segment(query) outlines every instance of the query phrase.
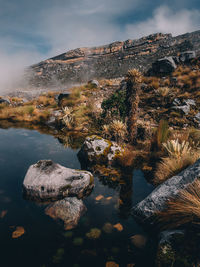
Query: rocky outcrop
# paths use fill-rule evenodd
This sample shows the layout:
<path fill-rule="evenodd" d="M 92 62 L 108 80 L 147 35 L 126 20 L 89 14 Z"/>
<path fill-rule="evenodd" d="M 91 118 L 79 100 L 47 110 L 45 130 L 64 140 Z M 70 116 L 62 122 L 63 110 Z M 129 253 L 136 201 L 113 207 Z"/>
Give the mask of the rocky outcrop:
<path fill-rule="evenodd" d="M 192 99 L 185 99 L 181 100 L 177 98 L 175 98 L 172 104 L 172 109 L 177 110 L 175 111 L 179 111 L 184 115 L 188 115 L 191 109 L 196 106 L 196 104 L 194 100 Z"/>
<path fill-rule="evenodd" d="M 152 64 L 152 69 L 153 73 L 158 74 L 168 74 L 173 72 L 176 68 L 177 67 L 175 63 L 173 58 L 171 57 L 164 57 L 166 58 L 159 59 Z"/>
<path fill-rule="evenodd" d="M 180 62 L 185 63 L 189 62 L 196 57 L 196 52 L 194 51 L 187 51 L 182 53 L 181 53 L 179 57 Z"/>
<path fill-rule="evenodd" d="M 92 136 L 87 137 L 81 149 L 78 154 L 79 159 L 87 165 L 95 164 L 100 163 L 104 163 L 110 165 L 115 161 L 116 157 L 122 153 L 123 152 L 123 148 L 118 145 L 117 143 L 104 139 L 101 137 L 94 135 Z"/>
<path fill-rule="evenodd" d="M 154 222 L 153 218 L 157 211 L 163 211 L 166 207 L 166 202 L 170 199 L 174 198 L 178 195 L 181 190 L 185 188 L 190 184 L 196 179 L 200 177 L 200 160 L 198 160 L 195 164 L 189 167 L 183 171 L 179 174 L 169 179 L 156 188 L 153 192 L 142 201 L 135 206 L 132 211 L 133 215 L 140 221 L 145 224 L 149 225 L 149 223 L 153 224 Z"/>
<path fill-rule="evenodd" d="M 10 105 L 11 104 L 9 99 L 5 98 L 0 98 L 0 104 Z"/>
<path fill-rule="evenodd" d="M 40 160 L 35 164 L 30 166 L 26 174 L 23 184 L 23 191 L 25 198 L 42 201 L 49 200 L 55 200 L 64 198 L 68 196 L 76 196 L 80 198 L 92 191 L 93 185 L 93 177 L 91 173 L 86 171 L 70 169 L 55 163 L 50 160 Z"/>
<path fill-rule="evenodd" d="M 86 211 L 87 210 L 82 200 L 79 200 L 75 197 L 68 197 L 70 198 L 65 198 L 59 201 L 57 201 L 51 204 L 45 209 L 45 213 L 55 220 L 59 220 L 63 221 L 65 229 L 68 230 L 72 229 L 76 227 L 78 223 L 80 218 Z"/>
<path fill-rule="evenodd" d="M 185 52 L 187 53 L 182 54 L 180 59 L 184 62 L 193 57 L 196 51 L 197 56 L 200 52 L 199 50 L 200 38 L 200 31 L 194 32 L 174 37 L 170 34 L 154 34 L 135 40 L 129 40 L 122 42 L 117 42 L 107 45 L 98 47 L 86 48 L 79 48 L 41 62 L 31 67 L 27 72 L 30 82 L 35 86 L 43 86 L 57 84 L 58 81 L 64 84 L 70 84 L 84 82 L 94 79 L 123 77 L 129 69 L 136 68 L 142 71 L 146 71 L 150 69 L 153 62 L 162 58 L 171 56 L 179 58 L 180 53 Z"/>

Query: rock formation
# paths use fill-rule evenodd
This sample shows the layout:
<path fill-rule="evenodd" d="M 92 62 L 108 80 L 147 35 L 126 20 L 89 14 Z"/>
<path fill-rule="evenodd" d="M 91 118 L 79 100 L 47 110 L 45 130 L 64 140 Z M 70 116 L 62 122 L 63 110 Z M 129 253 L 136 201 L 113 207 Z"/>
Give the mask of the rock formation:
<path fill-rule="evenodd" d="M 71 84 L 79 82 L 85 82 L 92 79 L 121 77 L 125 75 L 129 69 L 136 68 L 142 71 L 147 71 L 151 66 L 154 61 L 169 56 L 176 57 L 185 62 L 193 57 L 196 51 L 197 57 L 200 53 L 199 47 L 200 41 L 200 31 L 189 33 L 174 37 L 170 34 L 164 34 L 160 33 L 154 34 L 135 40 L 129 40 L 122 42 L 116 42 L 103 46 L 88 48 L 78 48 L 67 52 L 52 58 L 48 59 L 30 67 L 28 71 L 30 82 L 35 86 L 41 86 L 52 85 L 58 81 L 62 84 Z M 184 54 L 180 57 L 180 52 L 188 52 Z"/>
<path fill-rule="evenodd" d="M 79 198 L 91 191 L 94 185 L 93 182 L 93 177 L 91 173 L 86 171 L 70 169 L 57 164 L 50 160 L 40 160 L 35 164 L 30 166 L 26 174 L 23 184 L 23 188 L 24 196 L 29 199 L 42 201 L 48 200 L 52 201 L 64 198 L 68 196 L 76 196 Z"/>
<path fill-rule="evenodd" d="M 176 197 L 182 189 L 186 188 L 186 187 L 198 178 L 200 177 L 200 160 L 198 160 L 195 164 L 189 167 L 183 171 L 179 174 L 169 179 L 156 188 L 153 192 L 142 201 L 136 205 L 133 209 L 133 214 L 137 219 L 143 223 L 149 224 L 150 223 L 148 222 L 153 223 L 153 219 L 155 214 L 159 211 L 163 211 L 166 207 L 166 204 L 168 200 Z"/>

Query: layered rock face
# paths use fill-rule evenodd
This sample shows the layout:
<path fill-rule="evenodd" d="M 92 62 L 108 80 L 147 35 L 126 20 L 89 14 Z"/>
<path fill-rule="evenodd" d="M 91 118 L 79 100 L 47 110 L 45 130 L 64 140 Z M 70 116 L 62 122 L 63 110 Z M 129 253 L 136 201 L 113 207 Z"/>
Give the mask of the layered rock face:
<path fill-rule="evenodd" d="M 178 56 L 180 52 L 195 50 L 198 56 L 200 52 L 199 46 L 200 42 L 200 31 L 195 32 L 174 37 L 170 34 L 162 34 L 160 33 L 147 36 L 137 40 L 129 40 L 122 42 L 115 42 L 104 46 L 89 48 L 79 48 L 41 62 L 29 68 L 29 78 L 31 83 L 36 86 L 52 85 L 58 81 L 64 84 L 71 84 L 79 82 L 85 82 L 91 79 L 110 78 L 123 77 L 129 69 L 134 68 L 140 69 L 142 71 L 147 71 L 155 60 L 168 56 Z"/>

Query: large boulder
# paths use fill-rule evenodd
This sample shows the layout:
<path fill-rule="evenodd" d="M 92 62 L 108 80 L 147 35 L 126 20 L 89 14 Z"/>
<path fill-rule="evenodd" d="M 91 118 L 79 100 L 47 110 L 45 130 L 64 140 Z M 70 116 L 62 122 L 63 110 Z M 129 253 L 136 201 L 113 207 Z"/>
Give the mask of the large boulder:
<path fill-rule="evenodd" d="M 89 165 L 99 163 L 104 163 L 110 165 L 115 161 L 116 157 L 122 153 L 124 149 L 116 143 L 102 138 L 98 136 L 94 135 L 92 136 L 87 137 L 81 149 L 78 154 L 78 156 L 81 162 L 83 162 L 87 165 Z"/>
<path fill-rule="evenodd" d="M 60 123 L 60 121 L 63 116 L 62 110 L 55 110 L 57 111 L 52 111 L 50 116 L 46 122 L 45 123 L 47 126 L 52 127 L 58 126 Z"/>
<path fill-rule="evenodd" d="M 132 212 L 136 219 L 145 224 L 149 225 L 154 223 L 154 215 L 159 211 L 163 211 L 166 207 L 167 200 L 177 197 L 181 190 L 185 188 L 199 177 L 200 177 L 200 160 L 198 160 L 195 164 L 189 167 L 183 171 L 179 174 L 169 179 L 156 188 L 153 192 L 142 201 L 140 202 L 134 207 L 133 208 Z"/>
<path fill-rule="evenodd" d="M 184 51 L 186 52 L 182 52 L 179 57 L 179 59 L 182 63 L 186 63 L 189 62 L 196 57 L 196 55 L 195 51 Z"/>
<path fill-rule="evenodd" d="M 83 201 L 78 199 L 75 197 L 69 197 L 63 199 L 59 201 L 57 201 L 51 204 L 45 209 L 45 213 L 54 219 L 63 221 L 65 229 L 68 230 L 72 229 L 77 226 L 78 223 L 81 216 L 85 213 L 87 209 L 83 203 Z"/>
<path fill-rule="evenodd" d="M 93 182 L 93 176 L 90 172 L 86 171 L 70 169 L 55 163 L 50 160 L 40 160 L 35 164 L 30 166 L 26 174 L 23 184 L 23 190 L 25 198 L 42 201 L 47 200 L 54 200 L 61 199 L 68 196 L 76 196 L 80 198 L 91 191 L 94 185 Z"/>
<path fill-rule="evenodd" d="M 10 105 L 11 103 L 9 99 L 7 98 L 0 98 L 0 104 Z"/>
<path fill-rule="evenodd" d="M 176 68 L 177 67 L 173 58 L 174 57 L 167 57 L 159 59 L 152 64 L 152 69 L 155 74 L 168 74 L 174 71 Z"/>

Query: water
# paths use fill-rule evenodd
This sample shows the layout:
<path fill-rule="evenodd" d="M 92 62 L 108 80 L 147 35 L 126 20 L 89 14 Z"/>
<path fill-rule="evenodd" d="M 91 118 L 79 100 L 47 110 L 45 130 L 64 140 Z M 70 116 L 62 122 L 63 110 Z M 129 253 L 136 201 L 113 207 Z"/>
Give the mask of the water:
<path fill-rule="evenodd" d="M 44 211 L 45 206 L 24 200 L 22 196 L 22 185 L 24 177 L 29 166 L 41 159 L 51 159 L 56 162 L 70 168 L 80 168 L 80 164 L 77 157 L 77 150 L 66 148 L 55 138 L 49 135 L 41 134 L 36 131 L 31 130 L 10 128 L 6 130 L 0 129 L 0 212 L 7 211 L 6 215 L 0 219 L 0 234 L 1 238 L 0 249 L 0 267 L 7 267 L 15 266 L 23 267 L 76 266 L 105 266 L 106 261 L 114 261 L 121 266 L 126 266 L 131 263 L 136 263 L 136 266 L 152 266 L 152 255 L 147 251 L 131 251 L 129 238 L 136 234 L 143 234 L 143 231 L 130 214 L 130 210 L 132 206 L 141 200 L 152 191 L 152 186 L 146 183 L 144 176 L 140 170 L 135 170 L 129 178 L 124 177 L 124 184 L 114 187 L 103 184 L 96 176 L 95 179 L 95 187 L 91 195 L 84 200 L 87 210 L 86 214 L 81 218 L 77 227 L 70 231 L 65 231 L 62 224 L 55 221 L 46 215 Z M 122 232 L 115 229 L 110 233 L 105 233 L 102 229 L 105 223 L 109 223 L 113 225 L 120 223 L 123 227 Z M 85 236 L 92 228 L 97 228 L 101 230 L 101 235 L 99 239 L 94 240 L 90 240 Z M 22 226 L 25 230 L 25 234 L 17 239 L 12 239 L 12 233 L 17 226 Z M 95 198 L 100 195 L 104 196 L 100 201 L 96 201 Z"/>

